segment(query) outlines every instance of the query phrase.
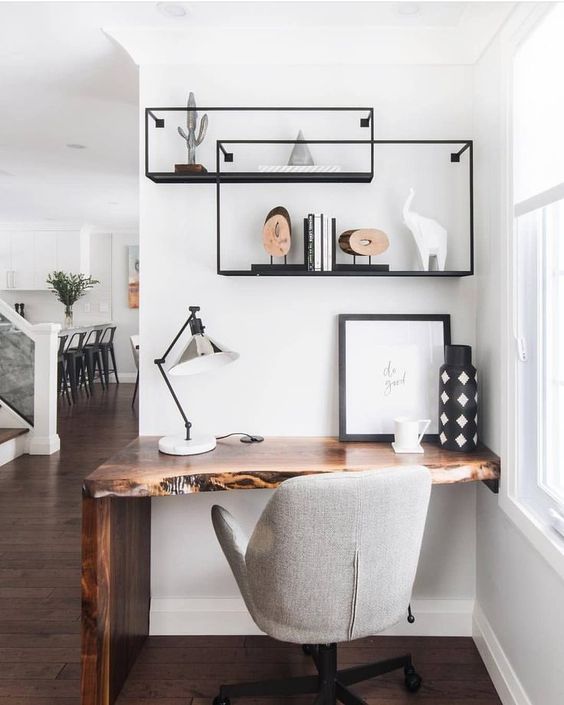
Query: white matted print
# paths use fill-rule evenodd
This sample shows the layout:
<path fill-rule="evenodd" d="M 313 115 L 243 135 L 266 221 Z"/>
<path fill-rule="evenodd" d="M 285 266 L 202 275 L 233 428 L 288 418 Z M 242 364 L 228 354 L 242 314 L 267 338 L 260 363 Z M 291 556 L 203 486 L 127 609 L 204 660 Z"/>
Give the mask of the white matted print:
<path fill-rule="evenodd" d="M 340 440 L 392 440 L 395 418 L 402 416 L 418 419 L 432 419 L 426 438 L 438 434 L 438 371 L 444 360 L 444 346 L 450 343 L 450 317 L 446 315 L 369 315 L 360 314 L 339 316 Z"/>

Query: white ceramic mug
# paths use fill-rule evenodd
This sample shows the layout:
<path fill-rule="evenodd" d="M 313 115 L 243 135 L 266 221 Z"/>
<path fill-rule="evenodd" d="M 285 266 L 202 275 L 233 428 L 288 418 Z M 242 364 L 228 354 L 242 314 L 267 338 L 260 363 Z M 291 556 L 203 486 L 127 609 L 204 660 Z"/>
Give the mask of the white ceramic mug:
<path fill-rule="evenodd" d="M 431 419 L 415 420 L 408 417 L 399 417 L 394 420 L 395 426 L 395 445 L 398 450 L 404 450 L 417 449 L 421 441 L 431 422 Z"/>

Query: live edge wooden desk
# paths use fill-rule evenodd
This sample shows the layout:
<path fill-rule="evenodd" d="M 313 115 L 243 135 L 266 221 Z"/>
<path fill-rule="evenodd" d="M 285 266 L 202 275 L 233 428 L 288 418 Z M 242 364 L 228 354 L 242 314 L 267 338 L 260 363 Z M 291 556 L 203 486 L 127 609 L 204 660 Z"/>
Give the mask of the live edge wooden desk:
<path fill-rule="evenodd" d="M 156 437 L 140 437 L 86 478 L 83 487 L 82 564 L 82 668 L 81 705 L 113 705 L 148 633 L 150 601 L 150 498 L 220 490 L 274 488 L 288 478 L 315 473 L 374 469 L 380 467 L 420 464 L 430 468 L 434 484 L 450 484 L 484 480 L 491 486 L 499 481 L 500 459 L 483 446 L 469 455 L 446 451 L 425 443 L 425 455 L 396 455 L 388 444 L 362 443 L 343 443 L 334 438 L 288 437 L 268 438 L 261 444 L 243 444 L 236 438 L 218 442 L 215 452 L 191 457 L 168 456 L 158 453 Z"/>

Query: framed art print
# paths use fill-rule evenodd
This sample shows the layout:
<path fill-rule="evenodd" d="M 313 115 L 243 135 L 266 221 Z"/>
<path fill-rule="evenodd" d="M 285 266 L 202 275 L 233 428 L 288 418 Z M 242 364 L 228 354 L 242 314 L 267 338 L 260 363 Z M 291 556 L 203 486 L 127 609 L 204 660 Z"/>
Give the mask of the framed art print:
<path fill-rule="evenodd" d="M 438 432 L 438 371 L 444 360 L 444 346 L 450 344 L 450 315 L 341 314 L 339 318 L 339 439 L 345 441 L 393 441 L 394 419 L 401 416 L 417 419 L 432 419 L 425 440 L 436 440 Z"/>

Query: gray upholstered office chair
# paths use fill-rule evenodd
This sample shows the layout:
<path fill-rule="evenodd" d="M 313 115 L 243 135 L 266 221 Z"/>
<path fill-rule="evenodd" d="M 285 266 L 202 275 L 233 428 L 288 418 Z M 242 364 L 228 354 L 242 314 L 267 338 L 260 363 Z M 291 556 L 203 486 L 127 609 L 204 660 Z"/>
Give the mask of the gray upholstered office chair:
<path fill-rule="evenodd" d="M 336 643 L 373 635 L 396 623 L 407 613 L 420 552 L 431 487 L 430 473 L 425 468 L 416 466 L 371 471 L 313 475 L 286 480 L 269 500 L 249 540 L 230 513 L 216 504 L 212 509 L 212 519 L 217 536 L 236 579 L 249 612 L 260 629 L 275 639 L 302 644 L 304 651 L 312 656 L 319 674 L 282 680 L 221 686 L 213 705 L 230 705 L 229 697 L 250 696 L 316 694 L 315 705 L 334 705 L 338 700 L 346 705 L 362 705 L 363 701 L 346 688 L 350 685 L 398 669 L 404 668 L 406 688 L 414 693 L 422 684 L 409 655 L 338 671 Z"/>

